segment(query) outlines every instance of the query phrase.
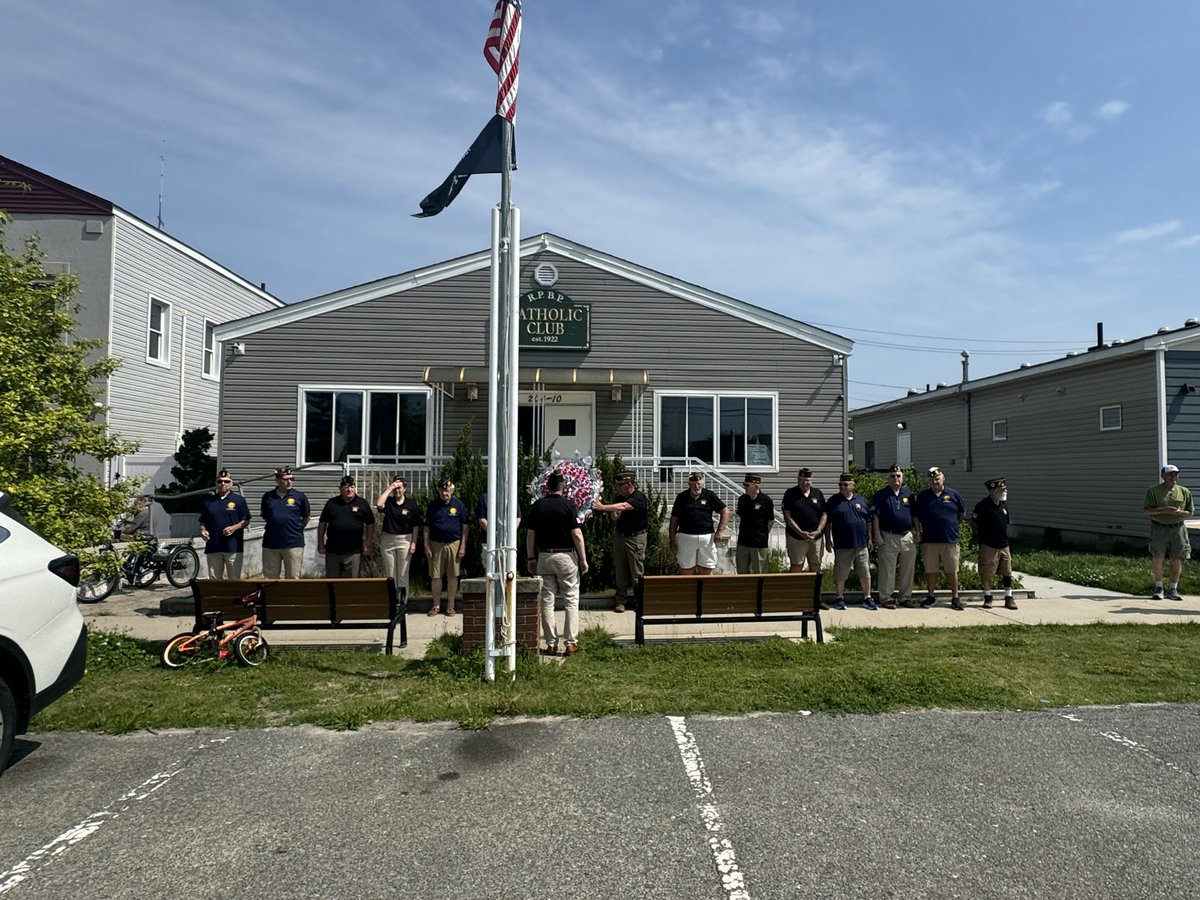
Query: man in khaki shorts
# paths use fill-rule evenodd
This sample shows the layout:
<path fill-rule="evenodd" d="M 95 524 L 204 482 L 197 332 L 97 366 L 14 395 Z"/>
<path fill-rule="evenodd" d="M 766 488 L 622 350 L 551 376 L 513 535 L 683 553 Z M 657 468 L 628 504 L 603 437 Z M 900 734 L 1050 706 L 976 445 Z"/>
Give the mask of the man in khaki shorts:
<path fill-rule="evenodd" d="M 991 589 L 995 575 L 999 572 L 1005 592 L 1005 609 L 1016 610 L 1017 606 L 1013 598 L 1011 553 L 1009 547 L 1008 532 L 1009 514 L 1007 506 L 1007 492 L 1005 478 L 995 478 L 984 482 L 989 494 L 976 504 L 972 514 L 971 523 L 978 538 L 979 546 L 978 568 L 984 593 L 983 608 L 991 608 L 993 604 Z"/>
<path fill-rule="evenodd" d="M 823 535 L 827 522 L 827 510 L 826 501 L 821 491 L 812 486 L 812 470 L 805 467 L 798 470 L 797 485 L 786 490 L 783 496 L 781 508 L 784 515 L 786 543 L 792 573 L 804 571 L 806 563 L 810 572 L 821 572 Z"/>
<path fill-rule="evenodd" d="M 1164 599 L 1162 576 L 1164 559 L 1170 558 L 1170 579 L 1165 595 L 1167 599 L 1182 600 L 1177 588 L 1184 560 L 1190 558 L 1191 550 L 1185 520 L 1195 514 L 1192 496 L 1188 488 L 1178 484 L 1179 468 L 1168 463 L 1161 468 L 1162 483 L 1151 486 L 1145 493 L 1143 511 L 1150 519 L 1150 534 L 1149 543 L 1154 589 L 1153 599 Z"/>
<path fill-rule="evenodd" d="M 959 526 L 966 514 L 965 506 L 959 493 L 945 485 L 945 475 L 939 467 L 933 466 L 928 471 L 929 487 L 921 492 L 916 499 L 916 538 L 921 543 L 927 583 L 927 595 L 921 605 L 925 610 L 936 605 L 935 593 L 940 572 L 945 572 L 951 592 L 950 608 L 960 611 L 964 609 L 959 597 Z"/>
<path fill-rule="evenodd" d="M 455 604 L 461 560 L 465 557 L 469 530 L 469 514 L 462 499 L 454 496 L 455 483 L 443 478 L 438 484 L 438 496 L 429 503 L 425 516 L 424 543 L 429 562 L 431 583 L 432 605 L 428 615 L 435 616 L 440 614 L 442 579 L 446 578 L 446 616 L 455 616 Z"/>

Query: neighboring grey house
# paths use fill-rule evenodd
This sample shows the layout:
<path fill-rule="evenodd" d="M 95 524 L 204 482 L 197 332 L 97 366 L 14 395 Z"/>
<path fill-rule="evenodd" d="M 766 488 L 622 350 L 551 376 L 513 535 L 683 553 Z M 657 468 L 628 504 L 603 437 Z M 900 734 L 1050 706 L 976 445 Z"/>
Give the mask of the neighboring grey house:
<path fill-rule="evenodd" d="M 982 482 L 997 475 L 1007 477 L 1012 523 L 1024 529 L 1052 529 L 1068 537 L 1096 542 L 1144 540 L 1147 528 L 1141 509 L 1145 488 L 1158 480 L 1159 467 L 1168 460 L 1182 468 L 1181 482 L 1200 487 L 1200 394 L 1200 322 L 1191 318 L 1184 326 L 1125 342 L 1115 341 L 1079 354 L 909 396 L 853 411 L 854 457 L 858 466 L 879 471 L 896 462 L 922 469 L 937 464 L 947 472 L 947 483 L 959 490 L 971 506 L 987 493 Z"/>
<path fill-rule="evenodd" d="M 102 340 L 101 353 L 118 357 L 123 363 L 105 385 L 104 402 L 109 406 L 108 423 L 118 434 L 142 442 L 136 454 L 110 463 L 104 477 L 146 476 L 155 484 L 165 483 L 182 432 L 203 425 L 218 430 L 220 355 L 213 335 L 216 326 L 234 317 L 282 307 L 284 303 L 186 245 L 97 196 L 0 155 L 0 205 L 14 220 L 6 229 L 10 251 L 20 251 L 26 236 L 38 234 L 49 274 L 75 274 L 81 282 L 78 336 Z"/>
<path fill-rule="evenodd" d="M 710 488 L 736 497 L 746 471 L 762 473 L 764 490 L 780 498 L 802 464 L 812 467 L 822 485 L 833 484 L 846 462 L 846 360 L 854 345 L 845 338 L 550 234 L 540 234 L 521 242 L 522 333 L 519 428 L 524 445 L 573 453 L 617 452 L 664 492 L 680 490 L 691 468 L 706 470 Z M 484 251 L 224 324 L 215 331 L 225 350 L 219 455 L 222 463 L 243 478 L 267 474 L 277 465 L 317 465 L 298 474 L 297 486 L 318 498 L 334 494 L 344 469 L 361 473 L 360 493 L 372 495 L 383 475 L 402 471 L 416 491 L 437 474 L 468 422 L 477 448 L 485 448 L 490 252 Z"/>

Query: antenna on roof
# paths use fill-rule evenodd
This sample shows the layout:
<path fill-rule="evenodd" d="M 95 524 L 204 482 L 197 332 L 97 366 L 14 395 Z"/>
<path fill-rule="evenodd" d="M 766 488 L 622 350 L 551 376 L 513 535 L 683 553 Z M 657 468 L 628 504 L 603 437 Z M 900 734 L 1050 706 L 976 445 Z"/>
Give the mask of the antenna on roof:
<path fill-rule="evenodd" d="M 165 148 L 166 140 L 164 135 L 161 140 L 160 159 L 160 177 L 158 195 L 157 228 L 161 231 L 164 225 L 163 216 L 163 189 L 165 177 Z"/>

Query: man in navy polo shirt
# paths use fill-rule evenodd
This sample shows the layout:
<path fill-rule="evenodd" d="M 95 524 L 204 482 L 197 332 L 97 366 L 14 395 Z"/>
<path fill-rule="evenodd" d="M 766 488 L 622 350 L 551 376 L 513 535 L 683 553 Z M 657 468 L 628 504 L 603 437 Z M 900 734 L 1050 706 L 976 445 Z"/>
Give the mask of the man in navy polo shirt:
<path fill-rule="evenodd" d="M 876 492 L 872 501 L 873 510 L 872 529 L 875 544 L 878 549 L 877 559 L 880 605 L 887 609 L 895 609 L 898 603 L 907 608 L 915 608 L 918 604 L 912 597 L 916 555 L 916 544 L 913 534 L 913 499 L 911 491 L 904 484 L 904 472 L 897 464 L 888 469 L 888 485 Z"/>
<path fill-rule="evenodd" d="M 428 615 L 435 616 L 440 614 L 442 583 L 445 576 L 447 593 L 446 614 L 449 618 L 455 615 L 455 605 L 461 561 L 465 556 L 469 530 L 469 513 L 463 500 L 454 496 L 455 484 L 444 477 L 438 484 L 438 495 L 428 505 L 425 516 L 425 550 L 428 558 L 431 583 L 432 605 Z"/>
<path fill-rule="evenodd" d="M 869 568 L 870 530 L 871 513 L 868 501 L 855 491 L 855 478 L 849 473 L 843 473 L 839 480 L 839 493 L 830 498 L 827 509 L 829 527 L 826 532 L 826 549 L 834 552 L 834 575 L 836 590 L 835 609 L 846 610 L 844 595 L 847 578 L 852 568 L 856 570 L 863 593 L 863 607 L 872 611 L 878 608 L 871 594 L 872 588 Z M 822 608 L 829 608 L 823 602 Z"/>
<path fill-rule="evenodd" d="M 263 577 L 270 579 L 280 578 L 281 568 L 285 578 L 292 579 L 301 577 L 304 551 L 304 530 L 311 517 L 310 504 L 305 494 L 293 488 L 294 476 L 289 466 L 275 469 L 276 489 L 264 495 L 261 502 L 261 515 L 264 521 L 262 560 Z"/>
<path fill-rule="evenodd" d="M 216 493 L 203 498 L 200 516 L 201 536 L 205 541 L 205 551 L 209 578 L 217 580 L 241 580 L 245 529 L 251 518 L 248 506 L 243 496 L 232 493 L 232 478 L 227 470 L 222 469 L 218 474 L 216 481 Z"/>
<path fill-rule="evenodd" d="M 945 486 L 945 475 L 939 467 L 933 466 L 928 471 L 929 487 L 921 492 L 916 499 L 917 529 L 917 540 L 921 543 L 927 583 L 927 596 L 921 604 L 922 608 L 932 608 L 936 603 L 935 592 L 940 571 L 945 571 L 951 592 L 951 608 L 960 611 L 964 608 L 958 596 L 959 582 L 959 525 L 966 516 L 965 504 L 956 490 Z"/>

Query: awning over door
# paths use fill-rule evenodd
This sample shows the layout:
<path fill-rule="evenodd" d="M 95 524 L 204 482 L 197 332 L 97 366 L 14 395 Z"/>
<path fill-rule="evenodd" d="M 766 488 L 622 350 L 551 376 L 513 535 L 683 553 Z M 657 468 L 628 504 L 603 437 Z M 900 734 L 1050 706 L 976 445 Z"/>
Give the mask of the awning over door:
<path fill-rule="evenodd" d="M 593 386 L 612 385 L 649 385 L 648 370 L 630 369 L 545 367 L 522 367 L 519 371 L 518 382 L 525 384 L 540 384 Z M 484 366 L 450 367 L 444 366 L 431 366 L 424 369 L 423 381 L 428 384 L 486 384 L 489 380 L 489 369 Z"/>

